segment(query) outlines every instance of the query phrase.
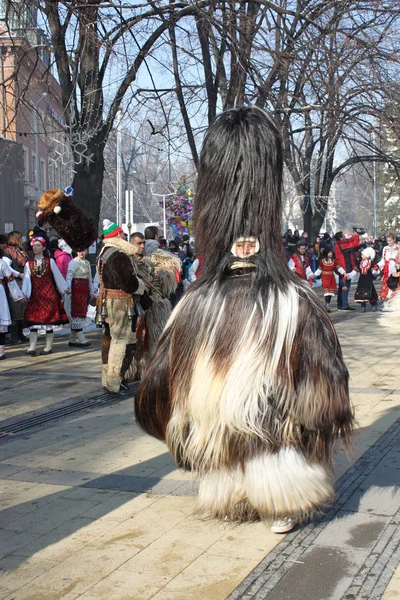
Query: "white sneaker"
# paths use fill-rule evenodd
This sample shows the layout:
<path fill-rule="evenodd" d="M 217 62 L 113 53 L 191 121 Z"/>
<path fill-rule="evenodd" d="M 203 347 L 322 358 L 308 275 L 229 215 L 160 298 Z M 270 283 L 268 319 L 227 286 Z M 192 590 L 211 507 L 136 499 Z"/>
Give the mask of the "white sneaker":
<path fill-rule="evenodd" d="M 279 519 L 274 521 L 271 527 L 271 531 L 274 533 L 279 533 L 281 534 L 286 533 L 290 531 L 295 527 L 296 523 L 296 521 L 291 517 L 285 517 L 281 519 Z"/>

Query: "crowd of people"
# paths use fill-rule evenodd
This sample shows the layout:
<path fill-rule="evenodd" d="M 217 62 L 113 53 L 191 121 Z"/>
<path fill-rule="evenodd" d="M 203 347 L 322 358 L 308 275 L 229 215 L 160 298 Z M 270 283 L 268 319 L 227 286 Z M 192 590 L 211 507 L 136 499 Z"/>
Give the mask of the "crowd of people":
<path fill-rule="evenodd" d="M 82 331 L 92 322 L 87 316 L 88 304 L 95 305 L 100 283 L 98 277 L 92 279 L 90 263 L 86 259 L 86 251 L 74 252 L 64 240 L 56 237 L 49 239 L 47 223 L 40 221 L 26 238 L 16 230 L 7 235 L 0 235 L 0 248 L 2 271 L 2 312 L 0 324 L 0 360 L 5 358 L 6 334 L 9 344 L 29 343 L 27 354 L 35 357 L 40 328 L 46 330 L 45 345 L 40 354 L 52 353 L 55 326 L 70 324 L 69 346 L 82 348 L 90 346 Z M 353 234 L 340 231 L 333 235 L 326 232 L 312 242 L 306 232 L 287 230 L 282 238 L 290 269 L 312 286 L 322 285 L 326 310 L 331 313 L 331 299 L 336 296 L 338 310 L 351 311 L 356 309 L 349 304 L 352 281 L 357 281 L 354 299 L 366 312 L 368 303 L 376 312 L 379 300 L 389 299 L 400 286 L 400 263 L 399 238 L 390 232 L 375 239 L 367 236 L 363 230 L 354 228 Z M 201 273 L 202 259 L 195 254 L 194 243 L 188 234 L 168 240 L 161 236 L 157 226 L 148 226 L 144 234 L 136 231 L 129 236 L 121 229 L 119 238 L 136 247 L 136 258 L 145 262 L 157 271 L 157 281 L 166 284 L 160 296 L 173 308 L 189 285 L 197 279 Z M 165 263 L 165 257 L 175 257 L 171 267 L 157 266 L 157 260 Z M 374 282 L 379 276 L 383 279 L 379 297 Z M 112 223 L 105 219 L 105 232 Z M 23 332 L 29 326 L 29 339 Z M 15 294 L 14 281 L 20 292 Z"/>
<path fill-rule="evenodd" d="M 86 251 L 74 253 L 64 240 L 56 238 L 50 240 L 47 234 L 48 226 L 40 221 L 25 239 L 19 231 L 13 231 L 6 236 L 0 236 L 0 264 L 9 270 L 6 289 L 3 281 L 4 301 L 2 305 L 1 321 L 4 328 L 3 335 L 0 339 L 0 355 L 4 361 L 6 340 L 10 345 L 25 343 L 30 343 L 26 353 L 31 356 L 36 356 L 39 332 L 43 328 L 45 332 L 45 345 L 39 355 L 45 355 L 53 353 L 54 327 L 64 325 L 70 325 L 71 329 L 68 345 L 86 347 L 92 345 L 84 338 L 83 330 L 91 321 L 86 318 L 89 303 L 95 300 L 90 264 L 86 259 Z M 10 279 L 18 284 L 19 294 L 11 294 Z M 29 338 L 24 333 L 25 329 L 29 329 Z"/>
<path fill-rule="evenodd" d="M 399 239 L 394 233 L 389 232 L 378 239 L 370 238 L 361 228 L 354 228 L 352 233 L 338 231 L 332 236 L 326 232 L 311 243 L 306 232 L 301 234 L 296 230 L 293 234 L 290 229 L 282 236 L 290 269 L 312 286 L 316 280 L 320 278 L 327 311 L 331 313 L 331 298 L 337 296 L 337 310 L 357 310 L 349 304 L 349 299 L 352 282 L 357 282 L 354 298 L 364 312 L 367 310 L 367 304 L 371 305 L 373 311 L 377 310 L 378 300 L 389 300 L 400 286 L 400 262 Z M 378 297 L 374 282 L 380 275 L 382 280 L 381 290 Z"/>

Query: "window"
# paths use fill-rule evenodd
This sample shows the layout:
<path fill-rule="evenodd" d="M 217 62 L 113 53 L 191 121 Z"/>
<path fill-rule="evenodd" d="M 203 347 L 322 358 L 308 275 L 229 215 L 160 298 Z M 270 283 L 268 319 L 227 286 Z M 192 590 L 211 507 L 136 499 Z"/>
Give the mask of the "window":
<path fill-rule="evenodd" d="M 7 234 L 15 230 L 15 226 L 14 222 L 5 222 L 4 225 L 4 233 Z"/>

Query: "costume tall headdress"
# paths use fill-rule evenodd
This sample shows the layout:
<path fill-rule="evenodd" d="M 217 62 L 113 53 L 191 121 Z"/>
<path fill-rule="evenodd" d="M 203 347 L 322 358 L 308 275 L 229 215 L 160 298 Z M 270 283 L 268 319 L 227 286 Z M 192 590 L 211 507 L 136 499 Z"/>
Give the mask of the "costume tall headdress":
<path fill-rule="evenodd" d="M 73 193 L 73 189 L 69 187 L 64 192 L 58 189 L 50 189 L 43 193 L 39 201 L 37 217 L 41 220 L 46 221 L 54 228 L 60 237 L 64 239 L 71 248 L 76 251 L 82 251 L 88 248 L 97 238 L 97 229 L 93 224 L 83 213 L 77 205 L 72 199 Z"/>
<path fill-rule="evenodd" d="M 281 216 L 282 152 L 279 131 L 272 117 L 258 108 L 248 107 L 222 113 L 208 130 L 202 150 L 195 203 L 196 246 L 203 263 L 201 276 L 189 289 L 175 309 L 167 324 L 153 359 L 137 392 L 135 401 L 137 421 L 145 431 L 166 442 L 177 464 L 182 468 L 194 471 L 200 479 L 199 503 L 206 513 L 237 519 L 291 515 L 302 519 L 333 497 L 331 462 L 333 446 L 340 435 L 347 443 L 352 430 L 353 415 L 349 400 L 347 371 L 333 326 L 310 287 L 289 271 L 281 241 Z"/>

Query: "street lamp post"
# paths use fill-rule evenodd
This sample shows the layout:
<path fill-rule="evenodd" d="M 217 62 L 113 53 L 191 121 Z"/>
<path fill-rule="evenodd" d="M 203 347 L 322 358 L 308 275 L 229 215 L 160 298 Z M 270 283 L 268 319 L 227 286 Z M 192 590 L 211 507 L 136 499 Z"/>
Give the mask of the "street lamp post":
<path fill-rule="evenodd" d="M 116 216 L 118 225 L 121 225 L 123 220 L 122 215 L 123 211 L 122 202 L 122 136 L 121 123 L 123 114 L 121 109 L 118 110 L 116 121 L 117 145 L 117 210 L 117 214 Z"/>
<path fill-rule="evenodd" d="M 38 120 L 38 107 L 41 101 L 48 95 L 45 91 L 40 97 L 34 104 L 33 121 L 35 140 L 36 162 L 35 166 L 36 176 L 36 195 L 39 200 L 41 193 L 40 161 L 39 154 L 39 143 Z"/>
<path fill-rule="evenodd" d="M 157 194 L 153 192 L 152 188 L 150 188 L 151 192 L 153 196 L 162 198 L 162 202 L 163 222 L 163 233 L 165 239 L 167 237 L 166 228 L 166 194 Z M 154 184 L 154 182 L 148 182 L 147 185 L 151 185 L 150 186 Z"/>

